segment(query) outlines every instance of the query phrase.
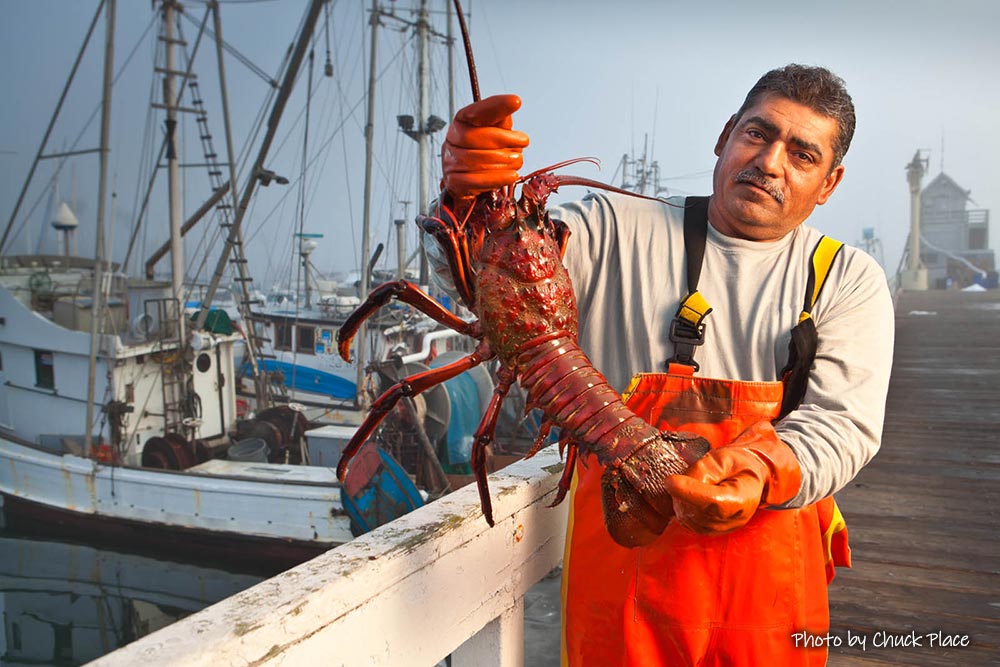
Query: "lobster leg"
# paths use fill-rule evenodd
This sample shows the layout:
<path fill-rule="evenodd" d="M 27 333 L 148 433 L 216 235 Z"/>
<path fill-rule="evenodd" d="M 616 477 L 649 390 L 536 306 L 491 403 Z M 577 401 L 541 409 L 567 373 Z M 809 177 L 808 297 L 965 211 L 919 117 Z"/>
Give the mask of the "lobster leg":
<path fill-rule="evenodd" d="M 560 259 L 564 259 L 565 257 L 566 246 L 571 232 L 567 224 L 560 220 L 552 220 L 553 231 L 560 254 Z"/>
<path fill-rule="evenodd" d="M 393 298 L 413 306 L 436 321 L 452 329 L 470 337 L 479 338 L 477 322 L 466 322 L 450 312 L 413 284 L 402 280 L 398 280 L 382 284 L 373 290 L 362 304 L 352 312 L 338 332 L 338 352 L 344 360 L 350 360 L 350 349 L 351 343 L 361 323 Z"/>
<path fill-rule="evenodd" d="M 476 478 L 476 486 L 479 490 L 479 503 L 483 509 L 483 514 L 486 518 L 486 523 L 493 525 L 493 504 L 490 498 L 490 491 L 489 484 L 486 480 L 486 449 L 493 441 L 493 436 L 497 428 L 497 419 L 500 415 L 500 407 L 511 386 L 517 378 L 517 372 L 513 369 L 502 365 L 497 373 L 498 381 L 489 405 L 476 431 L 475 439 L 472 444 L 472 471 Z"/>
<path fill-rule="evenodd" d="M 553 424 L 552 420 L 545 419 L 539 427 L 538 433 L 531 447 L 523 458 L 527 459 L 532 457 L 545 446 L 545 445 Z"/>
<path fill-rule="evenodd" d="M 342 483 L 345 478 L 349 463 L 387 414 L 402 398 L 415 396 L 436 385 L 440 384 L 494 357 L 487 342 L 481 342 L 471 355 L 447 365 L 419 373 L 403 379 L 383 393 L 372 405 L 369 413 L 345 448 L 337 465 L 337 476 Z"/>
<path fill-rule="evenodd" d="M 420 217 L 417 222 L 423 230 L 432 235 L 440 246 L 445 249 L 445 255 L 457 291 L 467 307 L 473 308 L 475 301 L 475 278 L 468 251 L 468 245 L 464 238 L 456 236 L 456 223 L 449 224 L 437 218 L 431 217 Z"/>
<path fill-rule="evenodd" d="M 573 476 L 575 471 L 575 467 L 578 453 L 578 447 L 574 445 L 568 448 L 566 457 L 565 466 L 559 482 L 557 494 L 550 507 L 554 507 L 560 504 L 564 499 L 570 489 Z M 564 436 L 559 442 L 561 451 L 569 438 L 568 436 Z"/>

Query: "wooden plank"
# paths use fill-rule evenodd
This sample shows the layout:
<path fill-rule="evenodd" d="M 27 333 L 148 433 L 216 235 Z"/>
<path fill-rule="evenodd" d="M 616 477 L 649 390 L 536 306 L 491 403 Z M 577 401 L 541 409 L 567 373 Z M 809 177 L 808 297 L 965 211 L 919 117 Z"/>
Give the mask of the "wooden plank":
<path fill-rule="evenodd" d="M 830 590 L 831 635 L 841 637 L 841 645 L 831 647 L 830 667 L 1000 665 L 1000 550 L 997 546 L 1000 518 L 995 508 L 1000 504 L 1000 345 L 1000 293 L 903 293 L 897 311 L 897 333 L 894 364 L 881 452 L 837 498 L 850 526 L 855 569 L 840 571 Z M 969 647 L 930 646 L 929 634 L 940 631 L 946 635 L 968 635 Z M 875 646 L 875 642 L 903 642 L 914 632 L 921 646 Z M 866 647 L 848 646 L 847 636 L 866 637 Z M 914 311 L 933 312 L 937 315 L 914 315 Z"/>
<path fill-rule="evenodd" d="M 830 591 L 832 596 L 841 596 L 842 585 L 869 581 L 876 582 L 892 581 L 941 589 L 967 592 L 978 595 L 995 588 L 996 580 L 996 573 L 968 570 L 952 570 L 945 573 L 935 568 L 921 567 L 912 563 L 896 563 L 870 560 L 862 563 L 849 570 L 841 570 L 831 586 Z"/>

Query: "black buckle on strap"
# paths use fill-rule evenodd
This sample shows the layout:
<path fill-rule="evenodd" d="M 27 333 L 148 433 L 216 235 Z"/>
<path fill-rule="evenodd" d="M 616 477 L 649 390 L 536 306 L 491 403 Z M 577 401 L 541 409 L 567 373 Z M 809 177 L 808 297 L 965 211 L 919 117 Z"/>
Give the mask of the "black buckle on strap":
<path fill-rule="evenodd" d="M 695 348 L 704 343 L 705 325 L 695 326 L 681 318 L 674 318 L 671 323 L 669 334 L 669 339 L 674 345 L 675 355 L 667 360 L 665 364 L 677 363 L 693 367 L 695 371 L 700 371 L 700 366 L 694 359 Z"/>

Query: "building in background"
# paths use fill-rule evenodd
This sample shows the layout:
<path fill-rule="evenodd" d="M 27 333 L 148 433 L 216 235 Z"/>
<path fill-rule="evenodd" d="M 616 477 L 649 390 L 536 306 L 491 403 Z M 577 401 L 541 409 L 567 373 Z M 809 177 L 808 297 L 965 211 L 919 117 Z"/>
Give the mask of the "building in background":
<path fill-rule="evenodd" d="M 979 284 L 985 287 L 997 287 L 995 252 L 989 247 L 989 209 L 967 208 L 968 204 L 976 205 L 970 196 L 970 191 L 962 188 L 948 175 L 941 171 L 921 192 L 921 258 L 928 272 L 928 284 L 933 289 L 942 289 Z"/>

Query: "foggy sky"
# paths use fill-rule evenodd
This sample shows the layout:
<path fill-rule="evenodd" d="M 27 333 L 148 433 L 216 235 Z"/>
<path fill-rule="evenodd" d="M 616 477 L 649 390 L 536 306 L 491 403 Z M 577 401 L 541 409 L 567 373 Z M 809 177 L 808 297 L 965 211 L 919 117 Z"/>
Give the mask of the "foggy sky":
<path fill-rule="evenodd" d="M 525 100 L 514 122 L 533 139 L 526 153 L 526 171 L 580 155 L 601 158 L 602 171 L 578 164 L 568 171 L 610 182 L 622 154 L 650 146 L 671 194 L 709 193 L 715 139 L 752 84 L 765 70 L 791 62 L 824 65 L 845 79 L 858 111 L 858 127 L 838 192 L 807 223 L 848 243 L 857 244 L 867 226 L 882 240 L 885 270 L 894 274 L 908 227 L 909 207 L 905 168 L 917 149 L 926 149 L 930 167 L 924 185 L 943 170 L 971 194 L 970 207 L 994 209 L 990 243 L 996 248 L 1000 140 L 993 124 L 1000 106 L 1000 5 L 992 1 L 922 2 L 843 2 L 821 8 L 789 1 L 687 3 L 622 0 L 618 2 L 505 0 L 474 2 L 471 7 L 472 37 L 483 95 L 513 91 Z M 329 33 L 335 78 L 322 77 L 327 35 L 321 22 L 317 36 L 308 166 L 303 200 L 296 182 L 302 169 L 305 81 L 301 76 L 269 165 L 294 183 L 269 187 L 246 221 L 252 269 L 265 286 L 286 277 L 301 210 L 303 231 L 325 234 L 313 259 L 322 270 L 351 270 L 359 264 L 363 176 L 364 62 L 368 54 L 365 2 L 340 0 L 332 6 Z M 42 0 L 5 3 L 6 17 L 0 29 L 5 101 L 0 107 L 0 224 L 5 225 L 97 2 Z M 380 264 L 394 267 L 396 254 L 392 219 L 404 216 L 403 200 L 416 201 L 416 144 L 397 130 L 395 115 L 417 111 L 413 39 L 388 20 L 380 35 L 373 239 L 388 244 Z M 145 181 L 138 179 L 143 134 L 148 122 L 158 142 L 163 115 L 147 120 L 152 40 L 143 41 L 115 90 L 111 165 L 117 180 L 114 241 L 118 261 Z M 300 21 L 306 2 L 223 3 L 224 36 L 272 76 Z M 103 18 L 48 149 L 51 153 L 71 144 L 98 101 Z M 75 182 L 81 254 L 93 255 L 97 157 L 85 156 L 65 167 L 59 179 L 60 194 L 67 199 Z M 236 143 L 243 146 L 268 87 L 227 54 L 227 69 Z M 120 67 L 152 17 L 148 2 L 120 2 L 116 62 Z M 29 227 L 33 246 L 44 223 L 46 184 L 55 164 L 42 163 L 24 209 L 41 197 Z M 432 114 L 448 117 L 443 48 L 433 47 Z M 153 197 L 145 251 L 165 239 L 166 198 L 158 187 Z M 198 207 L 208 194 L 193 173 L 186 176 L 185 217 Z M 209 43 L 197 59 L 203 90 L 214 82 L 214 51 Z M 455 53 L 457 104 L 471 101 L 463 57 Z M 188 161 L 201 161 L 193 122 L 185 126 L 184 152 Z M 30 232 L 23 231 L 5 253 L 27 251 Z M 432 0 L 434 27 L 444 32 L 441 0 Z M 97 145 L 97 122 L 93 122 L 80 147 Z M 217 147 L 222 149 L 221 117 L 212 114 Z M 190 15 L 201 21 L 203 4 L 189 2 Z M 190 256 L 196 255 L 200 231 L 187 243 Z M 580 189 L 561 194 L 562 199 L 583 196 Z M 438 159 L 434 157 L 432 183 L 439 179 Z M 402 17 L 410 3 L 400 0 L 397 10 Z"/>

